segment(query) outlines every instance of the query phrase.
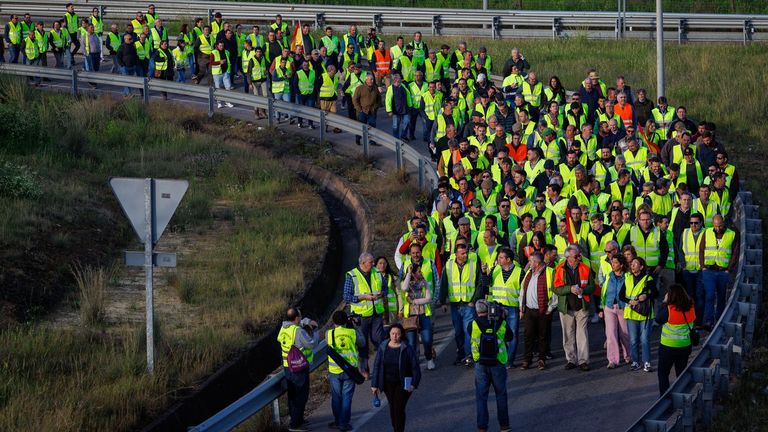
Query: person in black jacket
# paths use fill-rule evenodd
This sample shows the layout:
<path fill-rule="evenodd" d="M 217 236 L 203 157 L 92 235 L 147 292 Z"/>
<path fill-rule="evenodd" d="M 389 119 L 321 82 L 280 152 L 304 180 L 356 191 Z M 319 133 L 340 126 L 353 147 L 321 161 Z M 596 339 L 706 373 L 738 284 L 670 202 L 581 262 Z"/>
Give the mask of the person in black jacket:
<path fill-rule="evenodd" d="M 371 379 L 372 393 L 377 396 L 382 389 L 387 398 L 392 425 L 395 432 L 401 432 L 405 430 L 406 412 L 406 405 L 411 395 L 418 387 L 421 376 L 420 366 L 415 351 L 410 345 L 403 341 L 404 329 L 399 323 L 392 325 L 389 331 L 389 340 L 382 341 L 378 349 L 373 368 Z"/>
<path fill-rule="evenodd" d="M 127 33 L 123 35 L 123 42 L 118 49 L 115 58 L 120 69 L 120 73 L 123 75 L 132 76 L 141 76 L 141 68 L 136 48 L 133 42 L 133 38 L 131 34 Z M 130 95 L 130 87 L 124 87 L 123 92 L 124 97 Z"/>

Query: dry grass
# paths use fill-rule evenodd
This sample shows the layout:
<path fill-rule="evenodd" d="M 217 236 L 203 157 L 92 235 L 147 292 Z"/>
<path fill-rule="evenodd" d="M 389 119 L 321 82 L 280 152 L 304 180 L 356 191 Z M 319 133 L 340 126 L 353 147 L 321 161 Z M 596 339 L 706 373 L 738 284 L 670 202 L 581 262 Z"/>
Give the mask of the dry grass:
<path fill-rule="evenodd" d="M 78 263 L 74 263 L 71 270 L 80 294 L 80 315 L 82 323 L 89 326 L 103 323 L 105 316 L 106 291 L 108 285 L 113 278 L 116 272 L 116 268 L 112 267 L 108 269 L 102 268 L 98 268 L 88 265 L 84 266 Z"/>

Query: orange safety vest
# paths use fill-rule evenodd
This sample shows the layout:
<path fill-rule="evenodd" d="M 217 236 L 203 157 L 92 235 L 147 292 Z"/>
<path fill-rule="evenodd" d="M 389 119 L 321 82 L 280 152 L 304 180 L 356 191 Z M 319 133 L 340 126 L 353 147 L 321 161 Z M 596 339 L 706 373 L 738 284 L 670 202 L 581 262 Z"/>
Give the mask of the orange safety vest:
<path fill-rule="evenodd" d="M 587 285 L 590 271 L 590 267 L 585 264 L 586 263 L 581 262 L 578 267 L 579 279 L 579 285 L 583 290 Z M 555 268 L 554 285 L 556 287 L 560 287 L 565 285 L 564 268 L 567 262 L 563 261 Z M 593 295 L 600 297 L 601 293 L 596 285 Z M 590 296 L 584 293 L 583 297 L 588 303 L 590 300 Z"/>
<path fill-rule="evenodd" d="M 391 57 L 389 49 L 385 49 L 385 53 L 383 54 L 378 50 L 374 51 L 376 70 L 375 68 L 376 75 L 389 75 L 391 71 L 390 68 L 391 61 Z"/>
<path fill-rule="evenodd" d="M 627 102 L 622 110 L 620 104 L 616 103 L 614 106 L 614 112 L 622 119 L 623 123 L 625 129 L 632 125 L 633 111 L 633 107 Z"/>

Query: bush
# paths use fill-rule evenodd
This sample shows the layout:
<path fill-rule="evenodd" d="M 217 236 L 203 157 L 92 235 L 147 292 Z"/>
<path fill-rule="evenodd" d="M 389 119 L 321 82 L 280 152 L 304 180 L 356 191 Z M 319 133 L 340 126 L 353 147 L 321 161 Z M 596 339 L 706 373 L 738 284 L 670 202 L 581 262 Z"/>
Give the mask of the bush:
<path fill-rule="evenodd" d="M 42 188 L 37 178 L 36 173 L 32 171 L 27 167 L 23 165 L 16 165 L 8 161 L 4 162 L 0 159 L 0 196 L 15 198 L 23 198 L 34 199 L 39 198 L 42 194 Z"/>

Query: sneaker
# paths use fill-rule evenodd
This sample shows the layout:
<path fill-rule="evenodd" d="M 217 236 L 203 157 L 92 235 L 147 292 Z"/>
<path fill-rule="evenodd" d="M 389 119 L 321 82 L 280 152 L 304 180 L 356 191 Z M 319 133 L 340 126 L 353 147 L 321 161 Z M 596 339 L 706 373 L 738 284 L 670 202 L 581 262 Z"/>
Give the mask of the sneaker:
<path fill-rule="evenodd" d="M 632 362 L 630 366 L 630 368 L 632 371 L 636 371 L 640 369 L 641 367 L 639 363 L 637 362 Z"/>
<path fill-rule="evenodd" d="M 586 363 L 583 363 L 579 365 L 579 369 L 584 372 L 588 371 L 590 370 L 590 366 Z"/>
<path fill-rule="evenodd" d="M 650 362 L 645 362 L 643 368 L 644 372 L 652 372 L 653 369 L 652 368 Z"/>
<path fill-rule="evenodd" d="M 221 109 L 222 108 L 222 104 L 221 102 L 217 102 L 217 108 Z"/>
<path fill-rule="evenodd" d="M 576 368 L 577 367 L 574 363 L 570 362 L 567 362 L 566 366 L 565 364 L 565 370 L 571 370 Z"/>
<path fill-rule="evenodd" d="M 229 102 L 225 102 L 225 105 L 229 108 L 233 108 L 234 106 L 233 104 Z"/>
<path fill-rule="evenodd" d="M 427 361 L 427 369 L 430 370 L 434 370 L 436 366 L 434 360 L 431 359 Z"/>
<path fill-rule="evenodd" d="M 523 361 L 520 367 L 521 370 L 526 370 L 528 369 L 530 365 L 528 361 Z"/>
<path fill-rule="evenodd" d="M 617 366 L 617 364 L 610 362 L 607 367 L 607 369 L 615 369 Z"/>
<path fill-rule="evenodd" d="M 537 366 L 538 370 L 542 371 L 546 369 L 546 364 L 544 360 L 539 360 L 537 364 Z"/>
<path fill-rule="evenodd" d="M 474 365 L 474 361 L 470 355 L 463 360 L 463 364 L 468 367 L 472 367 Z"/>

